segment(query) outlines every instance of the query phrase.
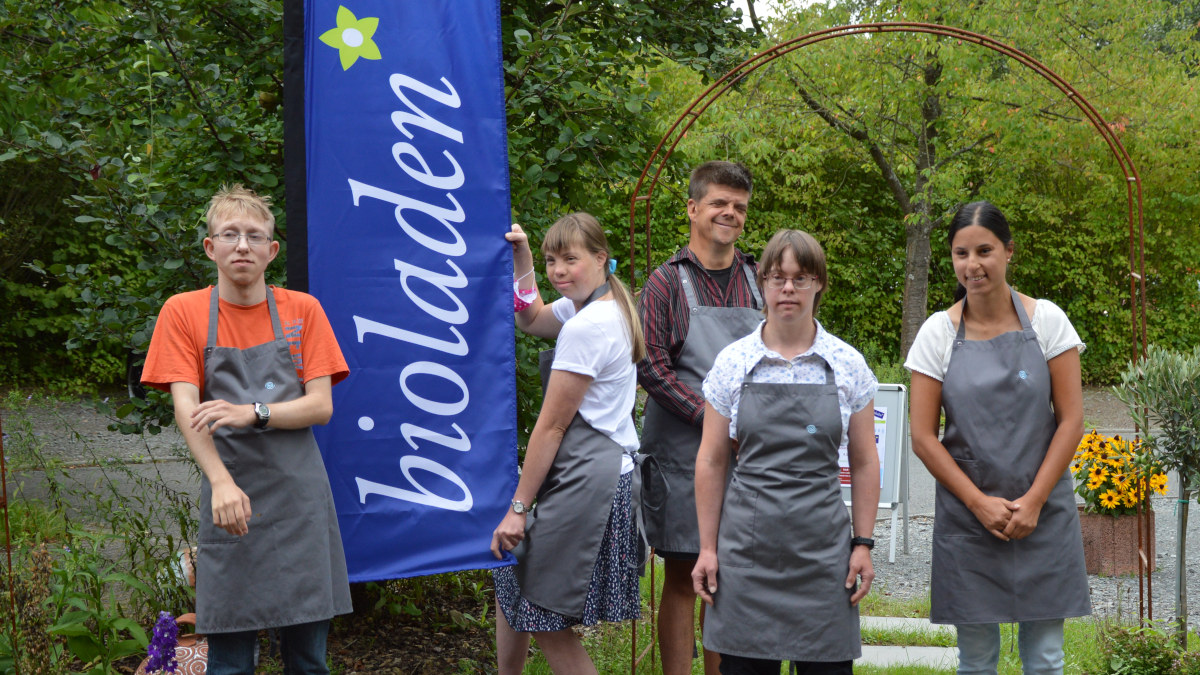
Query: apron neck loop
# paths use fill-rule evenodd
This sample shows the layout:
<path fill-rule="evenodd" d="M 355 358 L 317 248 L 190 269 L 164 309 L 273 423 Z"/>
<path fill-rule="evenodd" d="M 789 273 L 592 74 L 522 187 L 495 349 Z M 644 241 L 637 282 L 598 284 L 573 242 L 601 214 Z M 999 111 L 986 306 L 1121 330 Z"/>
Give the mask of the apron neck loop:
<path fill-rule="evenodd" d="M 605 282 L 594 290 L 583 303 L 581 309 L 610 291 L 609 283 Z"/>
<path fill-rule="evenodd" d="M 753 270 L 749 264 L 743 263 L 742 267 L 747 280 L 748 285 L 753 298 L 755 309 L 762 309 L 764 305 Z"/>
<path fill-rule="evenodd" d="M 215 284 L 211 289 L 209 319 L 206 351 L 210 351 L 216 347 L 217 339 L 219 308 L 219 297 L 218 288 Z M 284 339 L 282 328 L 272 286 L 266 286 L 266 299 L 269 311 L 275 341 Z"/>
<path fill-rule="evenodd" d="M 680 281 L 688 304 L 689 312 L 694 312 L 696 308 L 700 306 L 695 288 L 696 283 L 692 275 L 692 266 L 683 263 L 679 268 Z M 762 309 L 764 305 L 755 277 L 754 272 L 749 264 L 743 262 L 741 266 L 753 299 L 753 309 Z"/>
<path fill-rule="evenodd" d="M 1031 322 L 1016 291 L 1010 286 L 1010 293 L 1014 308 L 1017 314 L 1021 324 L 1023 332 L 1028 333 L 1032 331 Z M 967 298 L 964 296 L 962 311 L 956 335 L 956 341 L 960 342 L 965 340 L 965 325 L 967 313 Z"/>

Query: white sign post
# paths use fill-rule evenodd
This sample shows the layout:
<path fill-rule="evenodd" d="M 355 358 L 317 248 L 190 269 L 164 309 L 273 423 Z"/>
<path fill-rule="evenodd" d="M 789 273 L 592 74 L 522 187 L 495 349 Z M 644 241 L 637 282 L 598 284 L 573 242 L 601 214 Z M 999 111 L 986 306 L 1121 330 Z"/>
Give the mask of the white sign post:
<path fill-rule="evenodd" d="M 891 510 L 891 540 L 889 550 L 889 562 L 895 562 L 899 506 L 903 510 L 904 522 L 904 553 L 909 553 L 908 532 L 908 447 L 910 442 L 908 428 L 907 389 L 901 384 L 880 384 L 874 401 L 875 439 L 880 461 L 880 496 L 879 507 Z M 844 455 L 839 457 L 840 479 L 843 499 L 848 507 L 851 503 L 850 478 L 848 458 Z"/>

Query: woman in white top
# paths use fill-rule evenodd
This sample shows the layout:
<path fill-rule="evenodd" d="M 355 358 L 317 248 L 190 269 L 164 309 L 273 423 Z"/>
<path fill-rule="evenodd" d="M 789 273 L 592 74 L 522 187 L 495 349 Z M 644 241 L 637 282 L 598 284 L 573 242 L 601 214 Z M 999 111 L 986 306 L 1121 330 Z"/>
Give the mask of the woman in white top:
<path fill-rule="evenodd" d="M 548 306 L 542 302 L 532 278 L 532 256 L 526 235 L 517 224 L 505 237 L 512 243 L 518 287 L 517 324 L 524 332 L 557 340 L 552 363 L 543 358 L 545 398 L 527 447 L 522 473 L 509 511 L 494 531 L 491 549 L 498 558 L 512 550 L 519 564 L 494 570 L 497 602 L 497 654 L 500 674 L 522 672 L 531 634 L 535 634 L 552 670 L 557 673 L 596 673 L 595 668 L 571 626 L 639 618 L 639 563 L 643 558 L 635 521 L 633 455 L 640 446 L 631 415 L 635 399 L 636 363 L 646 352 L 632 296 L 615 275 L 603 229 L 593 216 L 581 212 L 562 217 L 548 231 L 542 245 L 547 277 L 563 297 Z"/>
<path fill-rule="evenodd" d="M 1019 623 L 1019 647 L 1025 673 L 1062 673 L 1063 664 L 1063 618 L 1091 614 L 1080 531 L 1070 476 L 1066 470 L 1083 432 L 1080 354 L 1084 346 L 1063 311 L 1051 302 L 1018 294 L 1005 280 L 1014 247 L 1008 224 L 1001 212 L 987 201 L 965 205 L 954 217 L 949 230 L 950 251 L 960 290 L 953 306 L 930 317 L 918 333 L 905 364 L 912 372 L 910 417 L 913 449 L 938 482 L 931 580 L 931 621 L 957 625 L 960 673 L 996 673 L 999 651 L 999 623 Z M 939 412 L 945 409 L 945 434 L 939 439 Z"/>

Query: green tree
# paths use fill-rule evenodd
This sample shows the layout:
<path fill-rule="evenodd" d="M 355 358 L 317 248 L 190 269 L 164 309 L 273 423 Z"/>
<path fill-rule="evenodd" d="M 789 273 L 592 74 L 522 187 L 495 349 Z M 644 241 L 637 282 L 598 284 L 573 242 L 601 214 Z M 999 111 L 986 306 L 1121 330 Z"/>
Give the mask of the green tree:
<path fill-rule="evenodd" d="M 188 3 L 154 0 L 117 3 L 68 0 L 51 4 L 6 2 L 0 12 L 0 65 L 6 93 L 0 100 L 0 171 L 10 178 L 32 174 L 43 180 L 17 189 L 30 197 L 27 212 L 38 221 L 38 239 L 52 246 L 35 246 L 20 264 L 26 278 L 10 278 L 7 290 L 45 304 L 50 297 L 75 303 L 71 325 L 25 320 L 48 332 L 37 345 L 47 348 L 53 339 L 80 353 L 102 353 L 111 367 L 84 373 L 92 383 L 113 379 L 124 369 L 126 351 L 143 348 L 154 316 L 167 294 L 206 283 L 211 275 L 198 243 L 198 221 L 205 198 L 222 182 L 238 180 L 278 198 L 281 136 L 278 102 L 280 61 L 279 3 Z M 29 242 L 22 218 L 6 218 L 5 232 Z M 27 361 L 28 343 L 5 350 L 4 363 Z M 42 376 L 77 385 L 81 373 L 58 372 Z"/>
<path fill-rule="evenodd" d="M 968 42 L 923 35 L 892 33 L 839 38 L 795 51 L 760 69 L 714 105 L 680 145 L 680 152 L 696 155 L 732 153 L 749 161 L 758 175 L 750 228 L 773 222 L 799 223 L 833 244 L 833 265 L 845 269 L 861 306 L 836 306 L 837 288 L 831 294 L 824 320 L 897 359 L 907 348 L 930 308 L 948 305 L 954 284 L 940 232 L 959 205 L 981 197 L 997 203 L 1013 222 L 1018 248 L 1011 279 L 1024 292 L 1052 298 L 1065 307 L 1090 347 L 1084 370 L 1089 379 L 1111 381 L 1129 355 L 1128 234 L 1124 226 L 1125 184 L 1109 149 L 1066 96 L 1016 61 Z M 1187 63 L 1195 56 L 1195 26 L 1178 20 L 1180 8 L 1170 3 L 1045 4 L 998 0 L 957 5 L 922 1 L 901 3 L 845 2 L 811 6 L 766 23 L 761 48 L 810 32 L 848 23 L 890 20 L 936 22 L 980 32 L 1017 47 L 1048 65 L 1083 92 L 1111 124 L 1141 168 L 1146 189 L 1147 243 L 1152 333 L 1174 341 L 1195 325 L 1195 273 L 1171 274 L 1196 255 L 1195 162 L 1180 145 L 1197 95 Z M 676 112 L 697 92 L 697 81 L 675 71 L 671 94 Z"/>
<path fill-rule="evenodd" d="M 148 341 L 154 317 L 167 295 L 212 282 L 212 270 L 199 245 L 201 216 L 208 197 L 223 182 L 240 181 L 282 203 L 281 0 L 231 0 L 214 4 L 195 0 L 64 1 L 51 4 L 7 2 L 0 9 L 0 70 L 6 95 L 0 98 L 0 174 L 22 212 L 0 211 L 6 270 L 5 305 L 23 309 L 0 318 L 1 326 L 39 333 L 36 347 L 55 354 L 64 342 L 77 354 L 100 353 L 106 366 L 82 378 L 74 368 L 95 358 L 56 361 L 39 376 L 64 383 L 117 379 L 126 351 L 140 352 Z M 504 0 L 500 9 L 514 214 L 538 238 L 551 221 L 568 210 L 586 209 L 619 215 L 624 186 L 640 170 L 640 156 L 656 135 L 650 113 L 664 84 L 648 74 L 666 61 L 705 75 L 723 72 L 741 59 L 749 37 L 728 0 L 674 0 L 670 2 Z M 0 343 L 0 376 L 15 382 L 32 343 L 15 336 Z M 532 366 L 536 340 L 521 340 L 523 420 L 539 403 Z M 170 416 L 166 409 L 137 402 L 123 422 L 127 431 Z M 278 231 L 286 246 L 287 222 L 278 210 Z M 283 266 L 276 265 L 270 282 L 282 282 Z"/>

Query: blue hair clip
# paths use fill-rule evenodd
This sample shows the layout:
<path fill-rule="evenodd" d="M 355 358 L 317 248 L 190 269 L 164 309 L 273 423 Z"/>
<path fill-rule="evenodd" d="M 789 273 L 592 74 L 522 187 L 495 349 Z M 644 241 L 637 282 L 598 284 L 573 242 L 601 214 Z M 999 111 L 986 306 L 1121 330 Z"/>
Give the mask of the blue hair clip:
<path fill-rule="evenodd" d="M 617 268 L 617 259 L 610 257 L 608 261 L 607 268 L 608 274 L 614 274 Z"/>

